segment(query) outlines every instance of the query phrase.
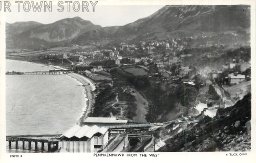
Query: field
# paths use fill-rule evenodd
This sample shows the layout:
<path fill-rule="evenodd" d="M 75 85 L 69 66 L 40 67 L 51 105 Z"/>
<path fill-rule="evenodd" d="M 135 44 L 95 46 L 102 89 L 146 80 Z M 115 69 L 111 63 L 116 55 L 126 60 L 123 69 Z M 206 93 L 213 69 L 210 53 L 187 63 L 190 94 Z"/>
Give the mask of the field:
<path fill-rule="evenodd" d="M 103 80 L 111 81 L 112 79 L 110 77 L 102 75 L 91 73 L 93 74 L 88 74 L 86 75 L 94 81 L 105 81 Z"/>
<path fill-rule="evenodd" d="M 130 68 L 124 68 L 124 72 L 125 71 L 134 75 L 135 76 L 144 76 L 148 74 L 147 71 L 142 68 L 132 67 L 128 67 Z"/>

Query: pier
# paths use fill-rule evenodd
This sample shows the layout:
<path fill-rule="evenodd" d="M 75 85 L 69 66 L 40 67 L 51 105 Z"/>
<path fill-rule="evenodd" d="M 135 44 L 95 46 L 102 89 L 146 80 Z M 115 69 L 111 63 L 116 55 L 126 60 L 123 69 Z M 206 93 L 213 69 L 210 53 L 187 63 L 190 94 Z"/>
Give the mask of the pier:
<path fill-rule="evenodd" d="M 13 72 L 15 71 L 11 72 L 6 72 L 6 75 L 58 75 L 71 73 L 74 71 L 70 70 L 51 70 L 47 71 L 39 71 L 23 72 Z"/>
<path fill-rule="evenodd" d="M 9 149 L 23 150 L 27 150 L 35 152 L 54 152 L 58 150 L 59 148 L 59 142 L 56 138 L 58 137 L 58 135 L 54 135 L 48 136 L 40 135 L 36 136 L 30 135 L 28 136 L 8 136 L 6 137 L 7 145 Z"/>
<path fill-rule="evenodd" d="M 9 151 L 17 150 L 32 152 L 39 152 L 43 153 L 52 152 L 70 152 L 74 153 L 87 152 L 118 152 L 122 151 L 127 147 L 131 148 L 137 145 L 135 144 L 141 143 L 146 145 L 150 143 L 154 138 L 152 134 L 149 129 L 157 125 L 150 123 L 138 124 L 140 123 L 127 123 L 127 120 L 120 120 L 115 118 L 103 117 L 87 117 L 81 126 L 77 125 L 74 126 L 62 134 L 50 135 L 18 135 L 6 136 L 6 146 Z"/>

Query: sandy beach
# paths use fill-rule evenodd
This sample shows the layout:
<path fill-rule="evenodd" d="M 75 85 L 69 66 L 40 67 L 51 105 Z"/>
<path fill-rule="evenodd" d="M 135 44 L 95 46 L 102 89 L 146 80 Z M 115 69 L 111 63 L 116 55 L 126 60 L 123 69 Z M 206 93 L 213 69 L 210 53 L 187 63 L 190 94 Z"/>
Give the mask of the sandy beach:
<path fill-rule="evenodd" d="M 94 96 L 92 92 L 93 91 L 97 88 L 96 87 L 94 83 L 89 79 L 81 75 L 75 73 L 71 73 L 67 75 L 70 76 L 70 77 L 75 79 L 76 80 L 80 83 L 81 83 L 84 88 L 84 92 L 86 104 L 84 108 L 83 109 L 82 115 L 80 116 L 79 121 L 79 122 L 83 119 L 88 116 L 88 114 L 92 112 L 94 101 Z"/>

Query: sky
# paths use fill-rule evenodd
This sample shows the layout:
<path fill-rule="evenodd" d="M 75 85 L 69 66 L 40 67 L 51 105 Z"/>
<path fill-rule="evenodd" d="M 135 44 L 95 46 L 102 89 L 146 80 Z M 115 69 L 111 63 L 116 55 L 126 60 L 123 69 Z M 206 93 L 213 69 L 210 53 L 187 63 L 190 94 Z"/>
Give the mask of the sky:
<path fill-rule="evenodd" d="M 99 5 L 95 7 L 95 12 L 92 12 L 92 9 L 88 8 L 90 12 L 77 12 L 71 11 L 73 12 L 67 12 L 65 9 L 65 12 L 55 12 L 58 10 L 54 10 L 54 7 L 52 12 L 20 12 L 16 12 L 6 13 L 6 22 L 9 23 L 28 21 L 34 21 L 39 22 L 45 24 L 53 23 L 53 22 L 66 18 L 70 18 L 78 16 L 85 20 L 88 20 L 95 24 L 100 25 L 104 27 L 109 26 L 119 26 L 127 24 L 148 16 L 152 14 L 164 6 L 160 5 L 137 5 L 109 6 Z"/>

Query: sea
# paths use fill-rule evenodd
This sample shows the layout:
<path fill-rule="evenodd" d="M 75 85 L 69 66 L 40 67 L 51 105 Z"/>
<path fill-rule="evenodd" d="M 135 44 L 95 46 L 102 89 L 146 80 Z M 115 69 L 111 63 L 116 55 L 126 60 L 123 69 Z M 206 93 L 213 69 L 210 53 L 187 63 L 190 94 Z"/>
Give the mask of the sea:
<path fill-rule="evenodd" d="M 84 90 L 82 84 L 67 75 L 6 75 L 6 135 L 38 135 L 57 134 L 61 134 L 74 125 L 75 125 L 82 113 L 82 111 L 85 105 L 85 99 Z M 43 71 L 53 69 L 53 66 L 49 66 L 45 65 L 22 61 L 12 60 L 6 60 L 6 71 L 28 72 L 31 71 Z"/>

